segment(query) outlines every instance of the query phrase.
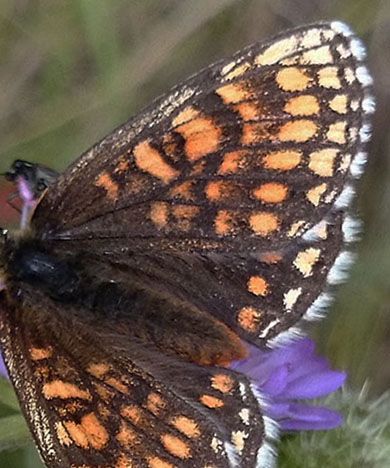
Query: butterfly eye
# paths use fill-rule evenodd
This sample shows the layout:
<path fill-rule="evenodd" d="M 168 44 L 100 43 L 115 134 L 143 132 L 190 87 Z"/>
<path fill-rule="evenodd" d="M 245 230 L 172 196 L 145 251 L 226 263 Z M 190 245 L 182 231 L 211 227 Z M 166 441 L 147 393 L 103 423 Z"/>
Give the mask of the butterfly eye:
<path fill-rule="evenodd" d="M 36 190 L 39 192 L 43 192 L 48 186 L 47 182 L 41 179 L 42 180 L 38 180 L 36 184 Z"/>

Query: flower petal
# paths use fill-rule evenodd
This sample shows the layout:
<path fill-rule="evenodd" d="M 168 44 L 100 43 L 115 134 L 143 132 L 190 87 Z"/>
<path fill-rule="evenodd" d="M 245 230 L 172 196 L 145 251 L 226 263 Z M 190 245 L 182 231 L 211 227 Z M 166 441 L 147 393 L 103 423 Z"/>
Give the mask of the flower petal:
<path fill-rule="evenodd" d="M 8 378 L 8 373 L 6 369 L 5 364 L 1 355 L 1 352 L 0 354 L 0 377 Z"/>
<path fill-rule="evenodd" d="M 310 374 L 305 377 L 297 379 L 294 382 L 290 382 L 283 392 L 277 396 L 289 399 L 299 399 L 316 398 L 320 396 L 326 395 L 336 390 L 342 386 L 346 377 L 346 373 L 328 370 L 327 371 Z"/>
<path fill-rule="evenodd" d="M 285 391 L 288 380 L 289 370 L 287 365 L 283 365 L 274 370 L 274 371 L 267 380 L 261 387 L 261 391 L 276 397 L 281 392 Z"/>
<path fill-rule="evenodd" d="M 290 404 L 289 402 L 272 402 L 272 404 L 270 404 L 266 407 L 264 409 L 264 414 L 269 417 L 275 420 L 281 420 L 288 417 Z"/>
<path fill-rule="evenodd" d="M 307 430 L 321 430 L 333 428 L 339 426 L 343 421 L 342 416 L 337 412 L 321 407 L 313 407 L 300 404 L 291 404 L 289 411 L 290 415 L 289 419 L 280 421 L 281 429 L 286 431 Z"/>

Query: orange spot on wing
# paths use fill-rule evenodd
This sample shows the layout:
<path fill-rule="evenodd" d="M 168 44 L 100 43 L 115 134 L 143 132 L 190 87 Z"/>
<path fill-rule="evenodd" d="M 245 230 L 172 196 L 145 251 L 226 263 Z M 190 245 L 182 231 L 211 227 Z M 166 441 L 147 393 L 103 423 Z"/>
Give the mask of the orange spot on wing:
<path fill-rule="evenodd" d="M 150 214 L 150 218 L 157 228 L 161 229 L 167 226 L 168 222 L 168 207 L 167 203 L 163 202 L 155 202 L 151 205 Z"/>
<path fill-rule="evenodd" d="M 279 170 L 290 170 L 296 167 L 301 161 L 302 153 L 297 151 L 287 150 L 282 151 L 278 151 L 270 153 L 263 157 L 263 162 L 264 166 L 268 169 Z"/>
<path fill-rule="evenodd" d="M 111 413 L 107 406 L 106 406 L 101 402 L 99 402 L 98 405 L 98 413 L 102 420 L 106 422 L 111 414 Z"/>
<path fill-rule="evenodd" d="M 182 183 L 171 188 L 169 192 L 170 196 L 173 197 L 181 198 L 186 200 L 190 200 L 194 197 L 193 196 L 191 192 L 192 186 L 192 181 L 189 181 L 189 180 Z"/>
<path fill-rule="evenodd" d="M 51 358 L 52 354 L 52 349 L 51 347 L 43 348 L 36 348 L 32 347 L 30 350 L 30 358 L 34 361 Z"/>
<path fill-rule="evenodd" d="M 171 422 L 171 423 L 174 427 L 185 435 L 190 438 L 195 438 L 199 437 L 201 433 L 198 427 L 198 426 L 197 422 L 187 417 L 183 416 L 176 416 Z"/>
<path fill-rule="evenodd" d="M 148 410 L 156 416 L 166 407 L 166 404 L 162 398 L 157 394 L 153 392 L 151 392 L 148 396 L 147 398 L 146 405 L 145 405 Z"/>
<path fill-rule="evenodd" d="M 88 390 L 84 390 L 77 386 L 71 383 L 66 382 L 59 380 L 55 380 L 44 384 L 42 390 L 45 398 L 49 400 L 55 398 L 65 399 L 72 398 L 78 398 L 86 400 L 91 400 L 91 395 Z"/>
<path fill-rule="evenodd" d="M 164 184 L 168 184 L 180 173 L 163 160 L 163 158 L 159 151 L 150 145 L 149 141 L 145 140 L 134 147 L 134 157 L 137 167 L 142 170 L 161 180 Z"/>
<path fill-rule="evenodd" d="M 170 463 L 163 460 L 157 457 L 148 457 L 147 460 L 149 467 L 150 468 L 176 468 L 175 466 Z"/>
<path fill-rule="evenodd" d="M 80 402 L 76 401 L 72 401 L 72 402 L 66 404 L 65 407 L 65 412 L 68 414 L 74 414 L 79 411 L 85 406 L 83 405 L 81 405 Z"/>
<path fill-rule="evenodd" d="M 224 406 L 224 402 L 220 399 L 212 396 L 210 395 L 203 394 L 200 398 L 200 402 L 207 407 L 212 409 L 219 408 Z"/>
<path fill-rule="evenodd" d="M 283 257 L 281 253 L 277 251 L 267 251 L 269 252 L 264 252 L 260 254 L 259 255 L 259 259 L 262 263 L 271 264 L 275 264 L 279 262 Z"/>
<path fill-rule="evenodd" d="M 172 455 L 177 457 L 183 460 L 188 459 L 192 457 L 190 447 L 183 441 L 177 437 L 173 436 L 169 434 L 163 434 L 160 438 L 161 441 L 166 450 Z"/>
<path fill-rule="evenodd" d="M 137 441 L 138 437 L 136 433 L 126 422 L 122 421 L 118 432 L 115 438 L 119 443 L 122 447 L 128 450 L 132 448 Z"/>
<path fill-rule="evenodd" d="M 205 192 L 206 196 L 210 201 L 215 202 L 219 200 L 226 192 L 226 187 L 224 182 L 222 181 L 210 181 L 207 185 L 205 189 Z"/>
<path fill-rule="evenodd" d="M 104 379 L 104 381 L 105 383 L 113 388 L 126 395 L 128 395 L 130 394 L 128 386 L 116 378 L 114 377 L 108 377 Z"/>
<path fill-rule="evenodd" d="M 137 406 L 133 405 L 123 405 L 121 408 L 120 413 L 122 417 L 131 421 L 136 426 L 140 424 L 142 416 L 142 411 Z"/>
<path fill-rule="evenodd" d="M 254 196 L 259 200 L 268 203 L 279 203 L 286 199 L 288 191 L 287 187 L 285 185 L 278 183 L 267 183 L 262 185 L 253 191 Z"/>
<path fill-rule="evenodd" d="M 237 151 L 229 152 L 224 155 L 223 160 L 218 171 L 218 174 L 236 173 L 240 167 L 241 162 L 245 161 L 245 157 L 247 153 L 245 150 L 239 150 Z"/>
<path fill-rule="evenodd" d="M 174 129 L 182 135 L 185 140 L 185 144 L 184 147 L 186 156 L 190 161 L 194 161 L 208 154 L 217 150 L 219 146 L 223 130 L 214 123 L 210 117 L 204 116 L 206 117 L 199 117 Z"/>
<path fill-rule="evenodd" d="M 218 235 L 225 235 L 229 233 L 233 230 L 233 220 L 231 215 L 228 211 L 224 210 L 220 210 L 217 214 L 214 221 L 215 230 Z"/>
<path fill-rule="evenodd" d="M 173 119 L 172 123 L 173 127 L 176 127 L 192 120 L 199 116 L 199 111 L 195 109 L 192 107 L 188 107 L 183 110 Z"/>
<path fill-rule="evenodd" d="M 244 121 L 257 120 L 259 119 L 261 115 L 261 111 L 260 106 L 258 102 L 245 102 L 234 105 L 234 110 L 240 114 L 240 116 Z"/>
<path fill-rule="evenodd" d="M 110 175 L 106 172 L 102 172 L 98 177 L 95 182 L 96 187 L 101 187 L 105 189 L 108 197 L 109 198 L 115 202 L 118 198 L 119 187 L 117 183 L 112 180 Z"/>
<path fill-rule="evenodd" d="M 245 85 L 241 83 L 231 83 L 233 84 L 228 84 L 217 89 L 215 93 L 221 97 L 225 104 L 229 104 L 236 103 L 249 99 L 253 95 L 249 91 L 245 89 Z"/>
<path fill-rule="evenodd" d="M 286 104 L 284 108 L 285 111 L 293 116 L 318 114 L 320 107 L 318 101 L 316 97 L 311 95 L 304 95 L 302 96 L 297 96 L 290 99 Z"/>
<path fill-rule="evenodd" d="M 303 142 L 308 140 L 316 134 L 317 130 L 317 125 L 313 120 L 302 119 L 288 122 L 281 127 L 278 136 L 281 141 L 288 141 Z"/>
<path fill-rule="evenodd" d="M 234 68 L 233 68 L 235 65 L 234 61 L 233 63 L 229 64 L 223 68 L 221 74 L 223 75 L 226 80 L 230 80 L 239 76 L 243 74 L 249 69 L 251 68 L 251 64 L 249 62 L 245 62 Z"/>
<path fill-rule="evenodd" d="M 253 276 L 249 279 L 248 284 L 248 290 L 252 293 L 258 296 L 265 296 L 268 292 L 268 288 L 269 286 L 266 280 L 260 276 Z"/>
<path fill-rule="evenodd" d="M 108 389 L 103 385 L 96 383 L 94 383 L 94 387 L 96 392 L 101 399 L 105 402 L 109 404 L 115 395 L 113 391 Z"/>
<path fill-rule="evenodd" d="M 269 130 L 270 124 L 265 122 L 255 123 L 244 123 L 242 130 L 242 135 L 241 140 L 243 145 L 247 145 L 258 144 L 270 139 L 274 139 Z"/>
<path fill-rule="evenodd" d="M 89 413 L 81 418 L 81 421 L 80 425 L 85 433 L 89 443 L 94 449 L 98 450 L 102 450 L 109 440 L 109 436 L 106 430 L 103 425 L 99 421 L 94 413 Z"/>
<path fill-rule="evenodd" d="M 276 80 L 278 84 L 283 90 L 288 91 L 301 91 L 307 88 L 311 84 L 312 80 L 306 75 L 304 70 L 294 67 L 287 67 L 289 68 L 284 68 L 279 71 L 276 76 Z"/>
<path fill-rule="evenodd" d="M 87 449 L 89 448 L 89 444 L 87 436 L 84 431 L 81 425 L 77 424 L 73 421 L 64 421 L 64 425 L 69 436 L 77 446 L 83 448 L 83 449 Z"/>
<path fill-rule="evenodd" d="M 172 210 L 173 214 L 176 218 L 181 218 L 190 219 L 197 215 L 198 214 L 200 209 L 198 206 L 188 205 L 174 205 Z"/>
<path fill-rule="evenodd" d="M 173 216 L 177 219 L 178 223 L 177 226 L 180 230 L 184 231 L 188 231 L 191 227 L 191 220 L 199 213 L 200 209 L 198 206 L 182 205 L 174 205 L 172 210 Z"/>
<path fill-rule="evenodd" d="M 211 387 L 225 394 L 231 392 L 233 388 L 234 384 L 234 381 L 231 376 L 224 374 L 215 374 L 211 379 Z"/>
<path fill-rule="evenodd" d="M 116 461 L 114 466 L 112 467 L 115 468 L 137 468 L 137 466 L 132 463 L 127 456 L 121 455 Z M 82 468 L 93 468 L 91 467 L 79 467 Z M 73 467 L 74 466 L 70 467 L 73 468 Z"/>
<path fill-rule="evenodd" d="M 244 330 L 248 332 L 254 332 L 258 330 L 259 326 L 259 322 L 261 315 L 259 311 L 250 306 L 248 307 L 244 307 L 238 312 L 237 321 L 239 326 Z"/>
<path fill-rule="evenodd" d="M 86 370 L 89 373 L 93 376 L 99 379 L 100 379 L 110 370 L 110 366 L 107 363 L 101 362 L 97 363 L 93 363 L 89 364 Z"/>
<path fill-rule="evenodd" d="M 332 177 L 334 170 L 334 163 L 337 156 L 340 150 L 333 148 L 326 148 L 321 150 L 311 153 L 309 157 L 309 168 L 316 174 L 323 177 Z"/>
<path fill-rule="evenodd" d="M 279 220 L 277 215 L 272 213 L 264 212 L 256 212 L 250 216 L 249 220 L 249 224 L 255 234 L 262 236 L 266 236 L 277 229 L 279 225 Z"/>
<path fill-rule="evenodd" d="M 192 169 L 190 173 L 190 174 L 194 176 L 195 175 L 201 175 L 206 165 L 206 161 L 204 160 L 202 160 L 193 165 Z"/>

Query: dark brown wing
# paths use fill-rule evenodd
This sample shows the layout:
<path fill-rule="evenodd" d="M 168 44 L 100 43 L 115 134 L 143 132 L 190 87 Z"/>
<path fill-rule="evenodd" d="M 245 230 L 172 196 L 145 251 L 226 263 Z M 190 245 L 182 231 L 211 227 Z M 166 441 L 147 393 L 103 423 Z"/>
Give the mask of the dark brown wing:
<path fill-rule="evenodd" d="M 0 297 L 0 336 L 3 356 L 23 410 L 45 464 L 51 468 L 79 467 L 124 468 L 203 468 L 207 466 L 230 468 L 234 461 L 240 466 L 257 466 L 267 445 L 259 404 L 247 379 L 238 373 L 215 367 L 201 367 L 163 356 L 152 347 L 133 341 L 120 343 L 117 339 L 113 342 L 106 336 L 89 333 L 86 328 L 78 328 L 74 320 L 65 320 L 63 310 L 58 310 L 56 304 L 27 289 L 23 292 L 24 308 L 15 305 L 2 293 Z"/>
<path fill-rule="evenodd" d="M 127 239 L 152 238 L 155 246 L 167 237 L 188 240 L 226 240 L 236 248 L 242 245 L 242 239 L 257 249 L 301 235 L 325 216 L 345 186 L 351 161 L 359 150 L 367 105 L 364 100 L 370 83 L 362 64 L 363 54 L 357 39 L 337 23 L 325 23 L 300 28 L 285 33 L 265 44 L 257 44 L 229 59 L 207 68 L 157 101 L 148 109 L 97 144 L 70 167 L 50 189 L 35 213 L 33 224 L 39 235 L 52 239 L 93 239 L 114 237 Z"/>
<path fill-rule="evenodd" d="M 331 268 L 344 246 L 343 228 L 349 230 L 344 212 L 349 204 L 355 178 L 364 159 L 362 146 L 367 137 L 367 120 L 373 106 L 369 96 L 371 81 L 364 64 L 364 51 L 358 39 L 339 23 L 320 23 L 289 31 L 264 44 L 257 44 L 229 59 L 207 68 L 154 103 L 151 107 L 104 139 L 73 164 L 48 191 L 36 210 L 32 223 L 36 235 L 58 252 L 93 251 L 102 263 L 120 264 L 129 272 L 128 281 L 141 281 L 149 291 L 161 291 L 175 302 L 178 298 L 225 322 L 244 338 L 254 343 L 266 341 L 296 323 L 323 290 Z M 318 229 L 320 237 L 311 235 Z"/>

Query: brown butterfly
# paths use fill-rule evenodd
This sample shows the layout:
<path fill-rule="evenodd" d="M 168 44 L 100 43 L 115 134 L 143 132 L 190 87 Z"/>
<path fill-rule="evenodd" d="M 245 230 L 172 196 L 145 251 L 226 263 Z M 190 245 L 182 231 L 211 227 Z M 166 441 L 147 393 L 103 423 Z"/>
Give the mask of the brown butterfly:
<path fill-rule="evenodd" d="M 321 294 L 329 281 L 336 279 L 349 233 L 348 207 L 353 186 L 366 156 L 361 149 L 368 136 L 368 114 L 372 112 L 371 81 L 364 63 L 364 51 L 358 39 L 340 22 L 306 25 L 244 49 L 231 58 L 212 65 L 175 88 L 87 151 L 48 187 L 34 211 L 29 226 L 20 233 L 3 231 L 1 250 L 0 338 L 2 352 L 23 410 L 43 460 L 48 468 L 205 468 L 269 466 L 269 436 L 262 414 L 262 404 L 246 375 L 227 369 L 229 363 L 247 356 L 246 342 L 261 348 L 275 341 L 321 303 Z M 34 179 L 23 174 L 34 185 Z"/>

